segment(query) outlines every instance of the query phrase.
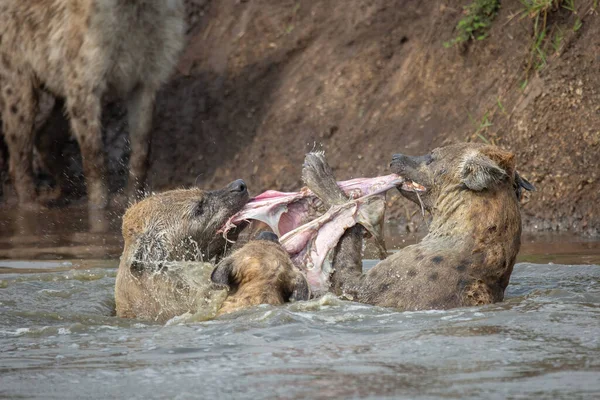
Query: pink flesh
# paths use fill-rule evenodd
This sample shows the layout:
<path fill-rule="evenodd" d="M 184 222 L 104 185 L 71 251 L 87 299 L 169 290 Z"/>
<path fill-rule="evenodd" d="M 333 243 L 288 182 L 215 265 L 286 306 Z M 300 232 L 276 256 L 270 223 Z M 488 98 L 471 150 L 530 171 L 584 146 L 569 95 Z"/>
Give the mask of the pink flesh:
<path fill-rule="evenodd" d="M 300 218 L 308 211 L 308 203 L 301 201 L 310 197 L 315 197 L 309 189 L 304 189 L 299 192 L 294 192 L 288 193 L 269 190 L 252 199 L 245 205 L 243 209 L 228 220 L 222 230 L 225 234 L 232 228 L 243 221 L 252 220 L 262 221 L 266 224 L 279 236 L 299 225 Z"/>
<path fill-rule="evenodd" d="M 289 254 L 296 266 L 305 273 L 313 294 L 318 295 L 325 293 L 329 287 L 329 277 L 332 271 L 331 259 L 333 250 L 346 230 L 358 223 L 362 225 L 374 236 L 379 236 L 380 233 L 373 222 L 382 220 L 385 207 L 385 194 L 373 194 L 331 207 L 326 213 L 310 222 L 299 227 L 281 237 L 280 242 Z"/>
<path fill-rule="evenodd" d="M 399 175 L 392 174 L 373 178 L 359 178 L 337 183 L 350 199 L 348 202 L 332 207 L 323 215 L 307 223 L 300 225 L 313 203 L 319 201 L 316 195 L 306 187 L 297 192 L 281 192 L 269 190 L 252 199 L 242 210 L 229 219 L 221 231 L 226 235 L 227 231 L 243 221 L 256 220 L 266 223 L 280 238 L 281 243 L 289 254 L 297 267 L 305 273 L 314 294 L 319 294 L 328 291 L 332 252 L 345 230 L 359 223 L 382 244 L 381 232 L 377 225 L 382 222 L 385 209 L 385 192 L 401 184 L 404 190 L 423 191 L 423 187 L 412 182 L 407 182 Z"/>
<path fill-rule="evenodd" d="M 268 190 L 250 200 L 242 210 L 230 218 L 220 231 L 225 233 L 241 222 L 249 220 L 257 220 L 265 223 L 280 237 L 300 225 L 302 219 L 306 214 L 311 203 L 318 200 L 314 193 L 306 187 L 297 192 L 283 192 Z M 355 199 L 376 193 L 382 193 L 404 182 L 403 178 L 395 174 L 370 178 L 359 178 L 338 182 L 338 185 L 350 199 Z"/>

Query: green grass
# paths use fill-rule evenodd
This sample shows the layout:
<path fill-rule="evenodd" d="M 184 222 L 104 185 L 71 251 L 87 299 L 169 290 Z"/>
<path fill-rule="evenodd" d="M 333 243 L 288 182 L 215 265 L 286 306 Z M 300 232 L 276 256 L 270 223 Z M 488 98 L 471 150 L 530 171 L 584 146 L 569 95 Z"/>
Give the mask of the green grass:
<path fill-rule="evenodd" d="M 553 39 L 552 44 L 555 54 L 559 53 L 559 52 L 561 48 L 562 42 L 564 38 L 564 31 L 559 27 L 557 27 L 557 29 L 554 35 Z"/>
<path fill-rule="evenodd" d="M 489 112 L 486 112 L 482 118 L 479 122 L 474 119 L 471 114 L 467 112 L 468 117 L 473 125 L 476 129 L 473 135 L 481 139 L 485 144 L 490 144 L 490 142 L 483 134 L 489 127 L 493 126 L 489 118 Z"/>
<path fill-rule="evenodd" d="M 499 97 L 497 99 L 497 105 L 500 110 L 504 115 L 508 115 L 504 106 Z"/>
<path fill-rule="evenodd" d="M 561 6 L 566 9 L 572 12 L 576 12 L 574 2 L 574 0 L 563 0 Z"/>
<path fill-rule="evenodd" d="M 492 22 L 496 16 L 500 5 L 499 0 L 475 0 L 468 5 L 463 7 L 463 12 L 464 16 L 458 23 L 456 27 L 458 34 L 454 39 L 444 43 L 444 47 L 450 47 L 464 43 L 470 40 L 482 40 L 486 38 Z"/>
<path fill-rule="evenodd" d="M 523 7 L 521 14 L 525 17 L 529 17 L 533 22 L 533 38 L 525 71 L 525 81 L 526 83 L 532 71 L 539 71 L 547 66 L 548 60 L 548 52 L 551 46 L 555 54 L 559 54 L 565 35 L 564 30 L 556 24 L 549 26 L 548 17 L 550 13 L 561 8 L 568 10 L 576 16 L 576 20 L 572 29 L 575 33 L 583 26 L 583 22 L 579 17 L 575 4 L 575 0 L 520 0 Z"/>
<path fill-rule="evenodd" d="M 297 19 L 298 12 L 300 9 L 300 2 L 297 2 L 294 6 L 292 10 L 291 22 L 285 27 L 285 34 L 288 35 L 292 33 L 295 28 L 295 23 Z"/>
<path fill-rule="evenodd" d="M 548 13 L 552 10 L 560 7 L 561 0 L 520 0 L 524 8 L 523 13 L 528 16 L 533 20 L 533 39 L 530 51 L 530 54 L 525 73 L 528 77 L 532 69 L 539 71 L 547 65 L 546 47 L 547 43 L 545 40 L 547 35 L 547 23 Z"/>

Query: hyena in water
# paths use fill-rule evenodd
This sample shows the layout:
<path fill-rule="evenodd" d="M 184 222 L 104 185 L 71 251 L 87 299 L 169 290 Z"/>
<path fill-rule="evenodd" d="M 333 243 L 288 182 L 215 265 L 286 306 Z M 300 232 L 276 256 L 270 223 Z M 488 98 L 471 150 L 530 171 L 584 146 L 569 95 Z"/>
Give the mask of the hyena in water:
<path fill-rule="evenodd" d="M 183 0 L 1 0 L 0 5 L 0 110 L 2 126 L 10 156 L 10 172 L 21 204 L 33 204 L 36 199 L 36 190 L 32 174 L 32 154 L 34 143 L 34 120 L 38 107 L 37 101 L 40 90 L 45 90 L 64 99 L 72 130 L 80 146 L 87 186 L 89 206 L 104 208 L 107 204 L 106 169 L 101 130 L 101 108 L 103 98 L 121 98 L 127 107 L 131 149 L 130 169 L 127 193 L 130 198 L 138 196 L 143 191 L 147 173 L 151 125 L 156 92 L 172 73 L 185 41 L 185 17 Z"/>

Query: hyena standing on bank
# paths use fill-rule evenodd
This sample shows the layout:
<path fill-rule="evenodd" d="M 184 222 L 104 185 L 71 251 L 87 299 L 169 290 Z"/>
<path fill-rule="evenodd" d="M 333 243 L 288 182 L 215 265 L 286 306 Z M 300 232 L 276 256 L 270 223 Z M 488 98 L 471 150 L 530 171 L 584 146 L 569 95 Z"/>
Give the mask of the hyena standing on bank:
<path fill-rule="evenodd" d="M 183 0 L 1 0 L 0 5 L 0 112 L 3 123 L 3 129 L 10 157 L 10 172 L 21 204 L 33 203 L 36 199 L 36 190 L 32 175 L 32 154 L 34 143 L 33 121 L 37 111 L 37 98 L 40 89 L 44 89 L 56 96 L 64 98 L 72 129 L 81 149 L 90 207 L 105 207 L 107 203 L 106 169 L 101 130 L 101 114 L 102 98 L 117 97 L 123 100 L 127 108 L 131 148 L 130 169 L 127 193 L 130 198 L 135 197 L 143 191 L 147 173 L 151 125 L 156 92 L 171 74 L 184 43 L 185 28 Z"/>

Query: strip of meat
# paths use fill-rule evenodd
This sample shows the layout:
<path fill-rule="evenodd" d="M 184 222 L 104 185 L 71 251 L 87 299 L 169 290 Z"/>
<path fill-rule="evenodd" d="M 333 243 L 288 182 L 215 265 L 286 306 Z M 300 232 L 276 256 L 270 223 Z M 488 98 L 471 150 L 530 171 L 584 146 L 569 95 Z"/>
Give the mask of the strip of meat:
<path fill-rule="evenodd" d="M 266 223 L 279 237 L 307 222 L 306 217 L 310 211 L 319 207 L 321 202 L 315 194 L 309 189 L 305 187 L 298 192 L 282 192 L 269 190 L 250 200 L 242 210 L 230 218 L 220 232 L 225 233 L 243 221 L 256 220 Z M 360 178 L 339 182 L 339 186 L 350 199 L 357 199 L 371 194 L 384 192 L 392 188 L 396 185 L 407 185 L 403 178 L 395 174 L 370 178 Z"/>
<path fill-rule="evenodd" d="M 280 242 L 290 255 L 295 265 L 304 272 L 314 294 L 318 295 L 327 291 L 329 286 L 329 277 L 332 271 L 332 253 L 341 237 L 347 229 L 360 223 L 374 239 L 383 257 L 385 257 L 385 249 L 382 230 L 385 207 L 385 193 L 395 187 L 401 187 L 405 190 L 423 191 L 423 187 L 413 182 L 407 182 L 399 175 L 392 174 L 371 178 L 359 178 L 336 183 L 348 197 L 348 201 L 334 205 L 322 215 L 314 216 L 317 209 L 322 206 L 320 199 L 309 189 L 305 187 L 298 192 L 281 192 L 269 190 L 250 200 L 242 210 L 231 218 L 222 229 L 223 234 L 240 223 L 250 220 L 264 221 L 280 238 Z"/>

